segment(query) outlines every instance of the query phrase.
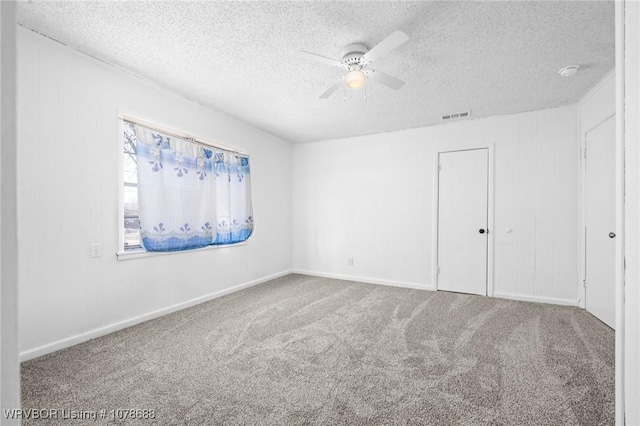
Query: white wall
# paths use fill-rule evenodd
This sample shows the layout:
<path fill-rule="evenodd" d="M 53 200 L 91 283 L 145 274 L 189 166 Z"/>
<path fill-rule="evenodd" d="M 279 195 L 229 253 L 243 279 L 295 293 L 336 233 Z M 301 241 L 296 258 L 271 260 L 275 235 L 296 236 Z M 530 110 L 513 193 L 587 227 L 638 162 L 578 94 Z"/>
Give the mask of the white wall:
<path fill-rule="evenodd" d="M 580 132 L 582 136 L 590 130 L 600 124 L 605 120 L 615 114 L 616 99 L 615 95 L 615 75 L 613 72 L 608 75 L 585 96 L 578 106 L 580 118 Z"/>
<path fill-rule="evenodd" d="M 579 146 L 577 112 L 575 106 L 566 107 L 368 136 L 295 145 L 293 151 L 293 270 L 307 273 L 382 283 L 430 288 L 433 205 L 433 154 L 435 144 L 451 146 L 493 142 L 495 146 L 495 295 L 560 303 L 577 304 L 578 278 Z M 348 258 L 354 258 L 354 265 L 349 267 Z"/>
<path fill-rule="evenodd" d="M 24 359 L 60 348 L 128 324 L 188 301 L 291 271 L 291 175 L 291 145 L 273 136 L 101 63 L 20 27 L 18 33 L 18 128 L 19 290 L 20 343 Z M 117 119 L 119 111 L 200 137 L 247 150 L 251 157 L 255 223 L 255 233 L 246 245 L 122 261 L 117 260 L 119 230 L 119 162 L 122 148 Z M 103 257 L 91 259 L 89 247 L 93 243 L 102 243 Z"/>
<path fill-rule="evenodd" d="M 0 328 L 0 410 L 20 408 L 20 369 L 18 359 L 18 331 L 17 322 L 18 318 L 17 302 L 18 298 L 17 267 L 17 254 L 15 248 L 17 238 L 16 183 L 16 97 L 15 89 L 16 73 L 16 2 L 0 2 L 0 141 L 0 208 Z M 11 421 L 1 416 L 0 424 L 19 424 L 19 421 Z"/>

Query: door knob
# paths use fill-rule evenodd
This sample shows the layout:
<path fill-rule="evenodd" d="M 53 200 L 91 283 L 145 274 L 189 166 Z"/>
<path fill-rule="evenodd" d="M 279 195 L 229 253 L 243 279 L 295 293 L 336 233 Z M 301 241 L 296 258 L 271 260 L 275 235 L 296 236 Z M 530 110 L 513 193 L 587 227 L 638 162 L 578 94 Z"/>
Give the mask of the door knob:
<path fill-rule="evenodd" d="M 479 232 L 480 234 L 484 234 L 485 232 L 489 232 L 484 230 L 486 229 L 480 229 Z"/>
<path fill-rule="evenodd" d="M 609 237 L 613 239 L 614 238 L 616 237 L 616 234 L 612 232 L 610 232 L 609 235 Z"/>

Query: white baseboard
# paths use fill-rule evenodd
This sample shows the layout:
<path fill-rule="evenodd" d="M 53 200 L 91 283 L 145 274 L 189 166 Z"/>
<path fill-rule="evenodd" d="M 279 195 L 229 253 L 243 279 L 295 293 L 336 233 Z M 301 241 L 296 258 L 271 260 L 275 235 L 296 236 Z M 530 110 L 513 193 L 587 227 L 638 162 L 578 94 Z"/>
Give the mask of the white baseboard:
<path fill-rule="evenodd" d="M 386 280 L 368 277 L 361 277 L 299 269 L 290 269 L 215 292 L 132 318 L 95 329 L 41 346 L 21 352 L 19 356 L 21 362 L 27 361 L 107 334 L 159 317 L 227 295 L 292 273 L 328 278 L 405 288 L 436 291 L 433 285 L 398 281 Z M 493 297 L 515 300 L 573 306 L 578 306 L 578 300 L 530 296 L 496 292 Z"/>
<path fill-rule="evenodd" d="M 177 304 L 109 325 L 41 346 L 21 352 L 19 356 L 21 362 L 36 358 L 104 335 L 156 318 L 193 306 L 245 289 L 288 274 L 293 273 L 292 268 L 284 271 L 254 280 L 199 297 Z"/>
<path fill-rule="evenodd" d="M 578 300 L 554 298 L 538 296 L 521 295 L 508 293 L 494 292 L 493 297 L 523 301 L 540 303 L 544 303 L 560 305 L 573 306 L 579 306 L 579 302 Z"/>
<path fill-rule="evenodd" d="M 294 269 L 293 273 L 320 277 L 337 279 L 358 282 L 380 285 L 425 290 L 434 291 L 435 289 L 432 285 L 407 282 L 395 281 L 379 279 L 367 277 L 361 277 L 315 271 L 300 269 Z"/>
<path fill-rule="evenodd" d="M 294 268 L 293 273 L 328 278 L 382 285 L 423 290 L 436 291 L 433 285 L 385 280 L 375 278 L 351 276 L 347 275 L 330 273 L 308 270 Z M 579 306 L 579 301 L 577 300 L 524 295 L 496 292 L 492 297 L 523 301 L 561 305 L 568 306 Z"/>

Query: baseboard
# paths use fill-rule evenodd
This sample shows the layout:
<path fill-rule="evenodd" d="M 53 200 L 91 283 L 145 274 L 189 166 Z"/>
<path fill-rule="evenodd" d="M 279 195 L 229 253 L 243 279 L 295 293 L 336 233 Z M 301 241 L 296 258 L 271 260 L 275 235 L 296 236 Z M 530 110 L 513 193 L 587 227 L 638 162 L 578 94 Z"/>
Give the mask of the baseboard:
<path fill-rule="evenodd" d="M 382 285 L 423 290 L 436 291 L 435 286 L 428 284 L 423 284 L 385 280 L 367 277 L 362 277 L 339 274 L 330 273 L 294 268 L 292 273 L 328 278 Z M 544 303 L 568 306 L 579 306 L 579 301 L 577 300 L 523 295 L 495 292 L 493 297 L 500 298 L 539 303 Z"/>
<path fill-rule="evenodd" d="M 540 303 L 544 303 L 560 305 L 573 306 L 579 306 L 579 302 L 578 300 L 554 298 L 538 296 L 521 295 L 508 293 L 494 292 L 493 297 L 523 301 Z"/>
<path fill-rule="evenodd" d="M 89 340 L 159 317 L 230 294 L 292 273 L 292 268 L 284 271 L 254 280 L 199 297 L 177 304 L 151 312 L 129 319 L 115 323 L 48 344 L 21 352 L 19 356 L 21 362 L 27 361 Z"/>
<path fill-rule="evenodd" d="M 376 279 L 376 278 L 352 276 L 339 274 L 328 273 L 301 269 L 294 269 L 293 273 L 320 277 L 337 279 L 349 281 L 360 282 L 379 285 L 425 290 L 432 291 L 436 289 L 432 285 L 388 280 Z"/>

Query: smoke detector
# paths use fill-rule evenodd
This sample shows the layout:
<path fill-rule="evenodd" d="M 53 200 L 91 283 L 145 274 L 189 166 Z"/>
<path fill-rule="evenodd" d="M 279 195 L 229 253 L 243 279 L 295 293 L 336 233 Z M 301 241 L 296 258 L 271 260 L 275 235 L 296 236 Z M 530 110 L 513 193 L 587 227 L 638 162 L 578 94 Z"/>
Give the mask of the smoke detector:
<path fill-rule="evenodd" d="M 570 65 L 559 70 L 559 73 L 562 77 L 567 78 L 571 77 L 576 74 L 580 66 L 578 65 Z"/>

